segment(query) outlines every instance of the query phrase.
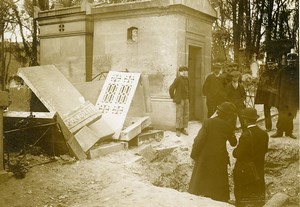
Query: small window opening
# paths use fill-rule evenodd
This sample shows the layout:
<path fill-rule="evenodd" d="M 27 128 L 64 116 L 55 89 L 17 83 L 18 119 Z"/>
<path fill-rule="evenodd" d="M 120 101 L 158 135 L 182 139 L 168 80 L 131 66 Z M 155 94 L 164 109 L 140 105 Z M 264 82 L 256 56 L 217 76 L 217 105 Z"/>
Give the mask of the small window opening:
<path fill-rule="evenodd" d="M 127 40 L 135 42 L 137 42 L 138 38 L 138 28 L 136 27 L 130 27 L 129 29 L 128 27 L 127 34 Z"/>

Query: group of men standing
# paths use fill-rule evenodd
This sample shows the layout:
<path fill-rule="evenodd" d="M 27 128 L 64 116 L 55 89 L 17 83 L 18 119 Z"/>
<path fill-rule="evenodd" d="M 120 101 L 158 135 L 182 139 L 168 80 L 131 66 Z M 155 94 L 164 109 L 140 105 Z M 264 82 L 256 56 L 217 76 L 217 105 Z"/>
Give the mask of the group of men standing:
<path fill-rule="evenodd" d="M 270 111 L 271 107 L 276 107 L 278 111 L 278 120 L 276 124 L 277 131 L 270 137 L 275 138 L 282 137 L 284 132 L 286 137 L 289 137 L 294 139 L 298 138 L 293 134 L 293 120 L 296 116 L 297 112 L 299 108 L 299 67 L 298 54 L 292 52 L 286 55 L 288 56 L 283 55 L 281 60 L 278 65 L 273 59 L 268 61 L 261 75 L 256 94 L 255 101 L 256 104 L 263 104 L 264 106 L 265 126 L 267 131 L 272 131 L 272 124 Z"/>
<path fill-rule="evenodd" d="M 284 131 L 286 136 L 297 139 L 292 133 L 293 127 L 293 118 L 295 118 L 299 105 L 299 74 L 298 55 L 293 53 L 287 55 L 287 65 L 281 64 L 280 68 L 276 70 L 269 64 L 261 75 L 260 79 L 255 104 L 264 104 L 264 110 L 266 131 L 257 126 L 256 122 L 259 117 L 255 108 L 245 106 L 246 94 L 244 87 L 240 82 L 241 75 L 238 70 L 226 71 L 221 71 L 221 65 L 217 64 L 213 66 L 212 73 L 207 77 L 203 87 L 203 94 L 207 99 L 208 119 L 204 120 L 202 126 L 194 140 L 191 157 L 195 162 L 193 171 L 188 191 L 193 194 L 212 198 L 219 201 L 228 202 L 230 198 L 229 194 L 228 167 L 230 163 L 226 145 L 227 140 L 234 147 L 233 156 L 237 159 L 233 171 L 235 203 L 236 206 L 263 206 L 265 203 L 265 189 L 264 166 L 265 158 L 268 148 L 269 136 L 267 131 L 271 130 L 272 126 L 270 108 L 274 105 L 278 110 L 277 132 L 270 137 L 282 137 Z M 176 104 L 176 134 L 180 137 L 180 133 L 188 134 L 187 129 L 189 110 L 188 84 L 187 67 L 179 67 L 180 76 L 175 79 L 169 90 L 171 97 Z M 235 135 L 237 116 L 241 125 L 242 133 L 238 140 Z M 251 173 L 244 173 L 246 166 L 251 168 Z"/>
<path fill-rule="evenodd" d="M 255 108 L 247 108 L 245 104 L 246 97 L 246 93 L 244 88 L 240 81 L 241 77 L 241 73 L 235 68 L 223 71 L 221 69 L 221 65 L 215 64 L 211 74 L 207 77 L 203 87 L 203 93 L 207 99 L 208 119 L 204 121 L 202 127 L 196 137 L 192 148 L 191 157 L 195 163 L 188 191 L 193 194 L 205 196 L 219 201 L 228 202 L 230 198 L 228 172 L 229 156 L 227 151 L 226 142 L 229 141 L 230 145 L 235 148 L 232 155 L 236 158 L 236 163 L 233 170 L 235 202 L 235 206 L 263 206 L 265 203 L 265 190 L 264 167 L 265 154 L 267 153 L 268 147 L 269 137 L 266 131 L 257 126 L 256 122 L 259 117 Z M 235 135 L 237 117 L 238 117 L 242 130 L 241 136 L 237 139 Z M 251 164 L 253 168 L 249 171 L 255 170 L 255 174 L 244 173 L 245 167 Z M 258 179 L 252 180 L 254 176 Z"/>

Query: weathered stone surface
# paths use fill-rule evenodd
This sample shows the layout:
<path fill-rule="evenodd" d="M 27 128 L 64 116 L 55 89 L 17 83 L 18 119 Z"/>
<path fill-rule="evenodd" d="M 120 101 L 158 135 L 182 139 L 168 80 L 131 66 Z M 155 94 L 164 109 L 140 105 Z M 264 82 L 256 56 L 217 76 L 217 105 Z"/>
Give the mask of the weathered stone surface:
<path fill-rule="evenodd" d="M 277 193 L 268 201 L 267 202 L 264 207 L 282 207 L 284 203 L 288 200 L 289 196 L 283 193 Z"/>
<path fill-rule="evenodd" d="M 96 106 L 100 112 L 104 120 L 109 123 L 115 132 L 114 136 L 113 134 L 114 139 L 119 139 L 120 134 L 128 112 L 130 106 L 134 95 L 136 90 L 136 88 L 140 78 L 140 73 L 128 73 L 124 72 L 110 71 L 108 74 L 103 87 L 97 101 Z"/>
<path fill-rule="evenodd" d="M 83 97 L 55 66 L 51 65 L 44 66 L 38 66 L 34 67 L 20 68 L 18 74 L 47 108 L 51 112 L 57 112 L 57 121 L 65 138 L 66 142 L 75 156 L 79 159 L 84 159 L 88 156 L 85 153 L 100 139 L 108 136 L 114 133 L 110 126 L 102 121 L 98 121 L 100 117 L 100 113 L 97 108 Z"/>
<path fill-rule="evenodd" d="M 162 140 L 164 136 L 164 131 L 162 130 L 149 130 L 151 131 L 143 132 L 142 133 L 138 135 L 139 139 L 139 142 L 142 142 L 154 140 L 158 142 Z"/>
<path fill-rule="evenodd" d="M 47 65 L 43 66 L 38 66 L 21 68 L 18 70 L 18 74 L 30 88 L 50 112 L 58 112 L 64 119 L 64 116 L 77 109 L 81 107 L 85 102 L 84 98 L 67 79 L 54 65 Z"/>
<path fill-rule="evenodd" d="M 137 136 L 142 132 L 142 130 L 151 124 L 151 120 L 149 116 L 145 117 L 136 117 L 135 121 L 130 125 L 128 127 L 121 131 L 120 136 L 120 140 L 128 141 Z"/>
<path fill-rule="evenodd" d="M 154 160 L 157 156 L 157 154 L 156 149 L 155 151 L 151 145 L 147 145 L 143 147 L 141 148 L 143 149 L 139 150 L 138 154 L 142 156 L 148 161 L 150 162 Z"/>
<path fill-rule="evenodd" d="M 88 125 L 88 126 L 98 138 L 98 141 L 103 141 L 107 139 L 111 139 L 113 134 L 115 133 L 111 127 L 104 119 L 101 118 L 96 121 Z"/>
<path fill-rule="evenodd" d="M 79 144 L 83 150 L 85 152 L 86 152 L 97 142 L 99 138 L 96 136 L 95 135 L 91 129 L 86 126 L 85 126 L 79 130 L 74 136 Z"/>
<path fill-rule="evenodd" d="M 191 82 L 192 105 L 197 119 L 202 120 L 206 115 L 205 98 L 201 95 L 200 87 L 203 83 L 206 76 L 210 73 L 211 65 L 211 55 L 212 25 L 216 18 L 216 12 L 207 0 L 200 1 L 188 0 L 160 0 L 158 1 L 142 1 L 113 5 L 95 5 L 90 9 L 86 10 L 79 7 L 73 7 L 55 11 L 43 11 L 38 14 L 40 29 L 41 64 L 56 64 L 71 82 L 83 82 L 85 78 L 108 70 L 138 72 L 149 76 L 149 89 L 151 97 L 168 98 L 168 88 L 176 76 L 178 66 L 190 64 L 187 62 L 193 62 L 190 69 L 191 73 L 196 74 Z M 167 120 L 162 118 L 162 114 L 157 113 L 160 109 L 160 105 L 151 99 L 153 112 L 151 116 L 153 124 L 171 128 L 175 126 L 175 121 L 173 116 L 175 107 L 172 101 L 164 102 L 165 113 L 172 116 Z M 138 29 L 137 42 L 129 38 L 129 29 L 134 26 Z M 146 108 L 150 113 L 149 98 L 146 103 Z M 60 26 L 64 26 L 64 31 L 59 30 Z M 77 47 L 73 46 L 75 42 Z"/>
<path fill-rule="evenodd" d="M 179 147 L 180 146 L 172 146 L 172 147 L 156 148 L 156 150 L 158 154 L 159 158 L 162 158 L 167 156 L 172 153 L 175 149 Z"/>
<path fill-rule="evenodd" d="M 92 159 L 102 156 L 103 156 L 116 152 L 123 150 L 125 150 L 129 147 L 128 146 L 126 142 L 117 142 L 115 143 L 111 143 L 98 146 L 94 148 L 89 151 L 89 158 Z"/>
<path fill-rule="evenodd" d="M 89 101 L 94 105 L 96 104 L 97 100 L 103 86 L 104 82 L 104 78 L 101 80 L 96 80 L 89 82 L 81 82 L 75 83 L 73 84 L 76 89 L 82 94 L 85 99 Z"/>
<path fill-rule="evenodd" d="M 68 139 L 67 143 L 70 148 L 71 148 L 72 152 L 76 157 L 77 159 L 82 160 L 86 159 L 87 157 L 87 156 L 80 145 L 76 138 L 75 139 L 74 135 L 70 135 L 72 136 Z"/>

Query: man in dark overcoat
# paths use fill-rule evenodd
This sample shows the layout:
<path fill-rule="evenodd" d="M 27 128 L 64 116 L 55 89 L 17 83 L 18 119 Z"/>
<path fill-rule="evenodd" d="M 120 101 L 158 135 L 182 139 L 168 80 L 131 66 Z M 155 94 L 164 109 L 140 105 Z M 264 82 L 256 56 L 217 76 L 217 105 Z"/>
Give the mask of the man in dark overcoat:
<path fill-rule="evenodd" d="M 258 117 L 256 109 L 252 108 L 245 108 L 242 113 L 243 120 L 248 130 L 244 130 L 239 140 L 239 145 L 233 150 L 233 155 L 236 159 L 236 161 L 233 172 L 234 180 L 234 193 L 237 207 L 251 206 L 259 207 L 265 205 L 265 181 L 264 174 L 265 154 L 267 154 L 269 137 L 266 131 L 263 130 L 256 125 L 256 121 Z M 239 174 L 244 163 L 247 163 L 251 161 L 254 163 L 259 179 L 251 183 L 246 182 L 251 178 L 244 177 L 241 180 L 241 177 Z"/>
<path fill-rule="evenodd" d="M 199 132 L 194 141 L 191 154 L 191 157 L 195 162 L 192 175 L 189 186 L 188 192 L 192 194 L 208 197 L 223 202 L 228 202 L 229 198 L 229 187 L 227 166 L 229 163 L 229 158 L 226 146 L 227 139 L 233 147 L 237 142 L 234 133 L 236 117 L 236 108 L 232 103 L 224 102 L 217 107 L 216 116 L 210 118 L 204 121 L 202 127 Z"/>
<path fill-rule="evenodd" d="M 279 71 L 278 80 L 278 96 L 275 104 L 278 110 L 278 120 L 276 125 L 277 129 L 276 133 L 270 136 L 273 138 L 282 137 L 284 131 L 286 136 L 294 139 L 298 138 L 293 134 L 293 120 L 296 116 L 299 108 L 299 70 L 298 53 L 289 53 L 287 56 L 287 66 Z"/>
<path fill-rule="evenodd" d="M 276 85 L 276 79 L 278 72 L 278 66 L 272 61 L 274 60 L 269 60 L 265 66 L 265 67 L 260 77 L 257 88 L 255 99 L 255 104 L 263 104 L 264 113 L 265 121 L 265 127 L 267 131 L 271 131 L 272 127 L 271 112 L 271 106 L 275 106 L 275 102 L 277 94 Z"/>
<path fill-rule="evenodd" d="M 221 68 L 221 64 L 214 64 L 212 67 L 212 73 L 211 73 L 207 76 L 202 88 L 202 92 L 205 97 L 206 95 L 206 103 L 208 112 L 207 115 L 208 118 L 212 116 L 216 110 L 218 105 L 225 101 L 225 93 L 223 84 L 222 79 L 220 76 L 222 67 Z"/>
<path fill-rule="evenodd" d="M 246 93 L 244 87 L 240 82 L 241 73 L 238 71 L 234 71 L 231 73 L 232 79 L 232 81 L 227 85 L 226 90 L 226 101 L 233 103 L 237 109 L 237 112 L 242 129 L 243 128 L 244 128 L 242 119 L 240 115 L 241 112 L 245 107 Z"/>

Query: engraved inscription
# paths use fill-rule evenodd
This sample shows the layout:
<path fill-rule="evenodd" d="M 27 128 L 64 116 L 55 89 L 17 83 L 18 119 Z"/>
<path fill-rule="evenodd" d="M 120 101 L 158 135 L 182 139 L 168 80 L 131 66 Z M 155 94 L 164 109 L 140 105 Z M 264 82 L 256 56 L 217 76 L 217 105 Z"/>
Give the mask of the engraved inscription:
<path fill-rule="evenodd" d="M 69 129 L 75 126 L 84 120 L 88 118 L 96 113 L 97 113 L 97 109 L 92 105 L 90 104 L 86 106 L 82 108 L 81 108 L 77 111 L 76 112 L 71 114 L 67 117 L 64 120 L 64 121 L 66 125 Z"/>

